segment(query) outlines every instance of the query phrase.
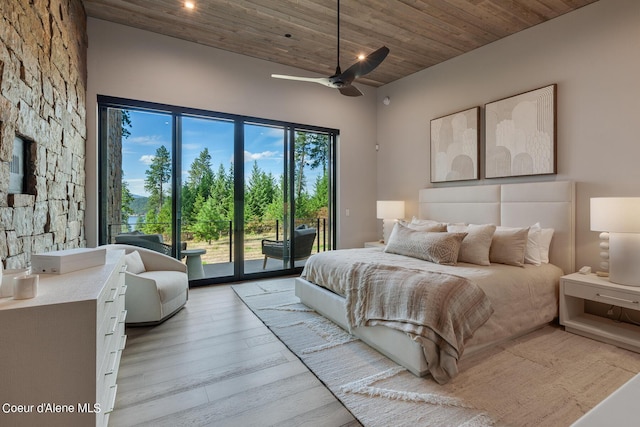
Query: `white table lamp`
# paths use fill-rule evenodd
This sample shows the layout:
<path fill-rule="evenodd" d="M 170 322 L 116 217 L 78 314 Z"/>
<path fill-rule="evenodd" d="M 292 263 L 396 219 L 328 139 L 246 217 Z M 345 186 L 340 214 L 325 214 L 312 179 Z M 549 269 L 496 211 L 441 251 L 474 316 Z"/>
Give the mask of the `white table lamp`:
<path fill-rule="evenodd" d="M 640 197 L 604 197 L 602 198 L 591 198 L 590 211 L 591 215 L 590 228 L 594 231 L 604 231 L 609 232 L 609 280 L 614 283 L 632 286 L 640 286 Z"/>
<path fill-rule="evenodd" d="M 404 201 L 377 201 L 377 219 L 383 219 L 383 242 L 386 242 L 393 228 L 393 224 L 397 219 L 404 218 L 405 212 L 404 213 L 405 205 Z"/>

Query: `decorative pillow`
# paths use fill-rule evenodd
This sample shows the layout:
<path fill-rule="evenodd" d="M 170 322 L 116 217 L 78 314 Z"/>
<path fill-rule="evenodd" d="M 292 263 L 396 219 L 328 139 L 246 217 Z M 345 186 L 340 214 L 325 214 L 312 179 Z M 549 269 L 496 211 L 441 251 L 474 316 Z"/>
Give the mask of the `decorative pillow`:
<path fill-rule="evenodd" d="M 455 265 L 457 261 L 461 243 L 467 233 L 424 232 L 413 230 L 397 222 L 390 236 L 384 251 L 390 253 L 408 256 L 436 263 L 450 265 Z"/>
<path fill-rule="evenodd" d="M 542 263 L 550 263 L 549 256 L 549 252 L 550 246 L 554 232 L 554 228 L 541 228 L 540 243 L 540 258 Z"/>
<path fill-rule="evenodd" d="M 532 264 L 537 266 L 541 266 L 541 250 L 540 246 L 541 228 L 539 222 L 529 227 L 528 238 L 527 244 L 525 252 L 525 263 Z"/>
<path fill-rule="evenodd" d="M 447 226 L 447 232 L 466 232 L 468 233 L 462 242 L 459 253 L 458 261 L 480 265 L 490 265 L 489 254 L 493 236 L 497 226 L 492 224 L 478 225 L 471 224 L 467 225 L 453 225 L 451 224 Z"/>
<path fill-rule="evenodd" d="M 523 266 L 525 253 L 528 237 L 529 228 L 520 228 L 500 227 L 496 228 L 492 241 L 489 257 L 491 263 L 499 263 L 517 266 Z"/>
<path fill-rule="evenodd" d="M 146 271 L 144 264 L 138 251 L 134 251 L 125 255 L 125 262 L 127 266 L 127 272 L 131 273 L 136 274 L 142 273 Z"/>

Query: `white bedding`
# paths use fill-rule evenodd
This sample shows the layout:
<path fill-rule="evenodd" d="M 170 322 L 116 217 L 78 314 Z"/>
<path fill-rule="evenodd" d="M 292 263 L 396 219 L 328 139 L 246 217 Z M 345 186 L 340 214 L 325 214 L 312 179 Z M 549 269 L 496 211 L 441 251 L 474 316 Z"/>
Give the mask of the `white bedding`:
<path fill-rule="evenodd" d="M 387 253 L 378 248 L 366 248 L 362 249 L 349 249 L 325 252 L 313 255 L 307 262 L 301 278 L 331 290 L 344 297 L 347 287 L 348 270 L 352 264 L 358 262 L 398 266 L 429 271 L 443 272 L 468 278 L 482 289 L 490 300 L 494 313 L 484 325 L 480 327 L 466 344 L 466 348 L 497 342 L 551 321 L 558 316 L 558 285 L 562 270 L 551 264 L 544 264 L 540 266 L 528 265 L 521 267 L 498 264 L 487 266 L 459 263 L 455 266 L 441 265 L 405 256 Z"/>

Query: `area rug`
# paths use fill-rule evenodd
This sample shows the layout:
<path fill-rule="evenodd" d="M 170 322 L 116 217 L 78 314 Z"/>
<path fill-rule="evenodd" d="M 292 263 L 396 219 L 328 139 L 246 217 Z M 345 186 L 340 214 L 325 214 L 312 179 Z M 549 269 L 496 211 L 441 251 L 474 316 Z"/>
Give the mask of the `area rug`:
<path fill-rule="evenodd" d="M 558 326 L 548 326 L 518 339 L 463 359 L 460 364 L 460 374 L 448 384 L 440 385 L 429 377 L 419 378 L 302 304 L 294 294 L 294 279 L 279 279 L 245 283 L 233 286 L 234 291 L 265 324 L 326 386 L 364 426 L 461 426 L 465 427 L 496 426 L 568 426 L 640 371 L 640 354 L 635 353 L 566 332 Z"/>

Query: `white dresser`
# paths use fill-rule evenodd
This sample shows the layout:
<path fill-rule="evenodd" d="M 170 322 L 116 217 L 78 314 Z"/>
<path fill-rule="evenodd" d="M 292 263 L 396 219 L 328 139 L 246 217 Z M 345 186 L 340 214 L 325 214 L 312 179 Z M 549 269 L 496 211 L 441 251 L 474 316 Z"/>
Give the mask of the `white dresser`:
<path fill-rule="evenodd" d="M 115 401 L 116 381 L 120 359 L 125 343 L 125 311 L 124 251 L 107 251 L 105 265 L 77 271 L 62 275 L 41 275 L 37 297 L 18 301 L 11 298 L 0 299 L 0 406 L 0 426 L 106 426 Z"/>
<path fill-rule="evenodd" d="M 639 425 L 640 413 L 640 408 L 637 403 L 640 395 L 640 374 L 638 374 L 601 402 L 573 424 L 571 427 L 601 427 L 605 426 L 626 427 L 635 427 Z"/>

